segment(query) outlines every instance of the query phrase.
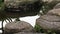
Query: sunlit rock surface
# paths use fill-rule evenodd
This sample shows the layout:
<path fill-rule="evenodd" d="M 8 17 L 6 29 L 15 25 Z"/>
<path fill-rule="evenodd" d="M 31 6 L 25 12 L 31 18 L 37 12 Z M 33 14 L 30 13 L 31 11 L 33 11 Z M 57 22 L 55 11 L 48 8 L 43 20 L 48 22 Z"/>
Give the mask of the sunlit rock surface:
<path fill-rule="evenodd" d="M 41 17 L 37 19 L 37 24 L 38 24 L 42 27 L 44 28 L 42 29 L 51 29 L 54 30 L 52 29 L 59 30 L 60 30 L 59 28 L 60 26 L 60 18 L 56 16 L 51 15 L 53 16 L 49 15 L 43 15 L 45 16 L 41 16 Z"/>
<path fill-rule="evenodd" d="M 6 24 L 5 29 L 4 28 L 5 33 L 12 33 L 23 32 L 30 32 L 34 29 L 33 28 L 29 23 L 22 21 L 14 21 L 16 22 L 8 23 Z"/>

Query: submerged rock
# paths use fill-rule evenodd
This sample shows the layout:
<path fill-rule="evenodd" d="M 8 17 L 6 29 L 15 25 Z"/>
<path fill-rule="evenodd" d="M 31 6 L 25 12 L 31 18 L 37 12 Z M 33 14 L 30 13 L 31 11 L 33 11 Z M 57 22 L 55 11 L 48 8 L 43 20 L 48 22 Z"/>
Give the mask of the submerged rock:
<path fill-rule="evenodd" d="M 7 23 L 6 25 L 4 31 L 5 29 L 5 34 L 7 32 L 8 33 L 12 33 L 23 32 L 31 32 L 33 28 L 29 23 L 22 21 L 15 21 L 17 22 Z"/>

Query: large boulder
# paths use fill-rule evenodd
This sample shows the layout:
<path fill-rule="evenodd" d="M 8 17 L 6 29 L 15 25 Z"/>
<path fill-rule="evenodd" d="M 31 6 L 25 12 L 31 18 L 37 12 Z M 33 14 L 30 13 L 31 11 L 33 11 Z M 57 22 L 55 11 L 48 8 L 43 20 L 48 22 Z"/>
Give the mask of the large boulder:
<path fill-rule="evenodd" d="M 5 5 L 5 9 L 6 15 L 8 12 L 8 15 L 6 16 L 14 15 L 14 17 L 17 13 L 18 17 L 21 16 L 26 16 L 37 15 L 35 14 L 39 13 L 40 9 L 42 6 L 42 1 L 38 0 L 6 0 L 4 1 Z M 12 17 L 13 16 L 11 16 L 11 17 Z"/>
<path fill-rule="evenodd" d="M 60 31 L 60 18 L 57 16 L 49 15 L 46 15 L 42 16 L 36 20 L 36 24 L 37 24 L 41 27 L 46 30 L 58 31 Z"/>
<path fill-rule="evenodd" d="M 41 27 L 46 30 L 57 31 L 59 31 L 60 33 L 60 15 L 59 17 L 60 13 L 60 9 L 55 9 L 48 11 L 49 12 L 45 15 L 42 15 L 40 18 L 36 19 L 36 24 L 37 24 Z"/>
<path fill-rule="evenodd" d="M 60 30 L 60 17 L 51 15 L 45 15 L 43 16 L 42 16 L 36 20 L 36 23 L 42 27 L 44 29 L 49 29 L 56 30 Z"/>
<path fill-rule="evenodd" d="M 11 33 L 9 34 L 13 33 L 22 32 L 30 32 L 34 29 L 33 28 L 29 23 L 22 21 L 15 21 L 17 22 L 8 23 L 6 24 L 5 29 L 4 28 L 5 33 Z"/>

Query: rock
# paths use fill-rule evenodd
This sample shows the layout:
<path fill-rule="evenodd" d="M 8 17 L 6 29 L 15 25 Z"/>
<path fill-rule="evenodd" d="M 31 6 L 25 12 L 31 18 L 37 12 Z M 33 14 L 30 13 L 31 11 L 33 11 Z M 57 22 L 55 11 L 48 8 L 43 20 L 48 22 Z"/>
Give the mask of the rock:
<path fill-rule="evenodd" d="M 33 28 L 29 23 L 22 21 L 15 21 L 17 22 L 7 23 L 4 30 L 4 31 L 8 33 L 12 33 L 23 32 L 31 32 Z"/>
<path fill-rule="evenodd" d="M 38 33 L 28 32 L 30 33 L 26 32 L 20 32 L 18 33 L 14 33 L 17 34 L 46 34 L 44 33 Z"/>
<path fill-rule="evenodd" d="M 59 16 L 51 15 L 44 15 L 42 16 L 36 20 L 36 24 L 37 24 L 41 27 L 46 30 L 58 31 L 60 31 L 60 20 Z"/>
<path fill-rule="evenodd" d="M 56 15 L 60 16 L 60 8 L 56 9 L 53 9 L 47 12 L 49 13 L 46 13 L 52 15 Z"/>
<path fill-rule="evenodd" d="M 52 22 L 51 21 L 53 22 L 56 21 L 56 22 L 60 21 L 60 17 L 59 16 L 51 15 L 44 15 L 39 18 L 42 19 Z"/>
<path fill-rule="evenodd" d="M 15 18 L 17 14 L 18 17 L 25 16 L 30 16 L 34 15 L 32 16 L 37 15 L 37 12 L 38 14 L 42 6 L 42 2 L 39 0 L 6 0 L 4 1 L 5 5 L 5 11 L 7 16 L 9 17 L 11 17 L 9 16 L 14 17 L 10 15 L 14 15 Z M 8 14 L 7 15 L 7 13 L 8 13 Z"/>
<path fill-rule="evenodd" d="M 60 8 L 60 3 L 59 3 L 53 8 L 56 9 Z"/>
<path fill-rule="evenodd" d="M 4 0 L 5 5 L 7 6 L 11 5 L 9 6 L 16 6 L 24 4 L 28 5 L 26 4 L 32 4 L 38 1 L 41 2 L 38 0 Z"/>
<path fill-rule="evenodd" d="M 32 4 L 38 0 L 5 0 L 4 2 L 7 7 L 10 8 L 14 8 L 12 7 L 17 8 L 20 6 L 20 7 L 25 6 L 22 4 L 27 4 L 25 5 L 30 4 Z"/>
<path fill-rule="evenodd" d="M 58 9 L 53 9 L 47 12 L 47 14 L 43 15 L 39 18 L 36 20 L 36 24 L 40 25 L 43 29 L 47 30 L 58 31 L 60 32 L 60 8 L 56 8 Z"/>
<path fill-rule="evenodd" d="M 25 4 L 31 3 L 33 3 L 39 0 L 4 0 L 5 4 L 7 5 L 11 4 L 9 5 L 13 6 L 11 5 L 15 6 L 13 5 L 18 6 L 19 4 L 22 5 L 20 4 L 24 4 L 27 3 Z"/>
<path fill-rule="evenodd" d="M 50 3 L 54 1 L 59 2 L 60 0 L 41 0 L 44 2 Z"/>
<path fill-rule="evenodd" d="M 44 2 L 48 2 L 49 3 L 53 1 L 54 0 L 41 0 Z"/>

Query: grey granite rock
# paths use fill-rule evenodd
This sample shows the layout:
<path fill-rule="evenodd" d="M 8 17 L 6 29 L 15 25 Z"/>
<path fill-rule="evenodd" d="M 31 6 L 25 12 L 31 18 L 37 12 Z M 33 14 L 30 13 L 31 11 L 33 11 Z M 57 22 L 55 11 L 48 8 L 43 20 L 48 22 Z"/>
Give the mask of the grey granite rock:
<path fill-rule="evenodd" d="M 8 33 L 12 33 L 23 32 L 31 32 L 33 28 L 29 23 L 22 21 L 15 21 L 17 22 L 7 23 L 4 30 L 6 34 L 6 31 Z"/>
<path fill-rule="evenodd" d="M 44 15 L 42 16 L 36 20 L 36 24 L 40 25 L 43 29 L 56 31 L 60 31 L 60 20 L 59 16 L 54 16 L 56 15 L 52 16 L 54 15 Z"/>

